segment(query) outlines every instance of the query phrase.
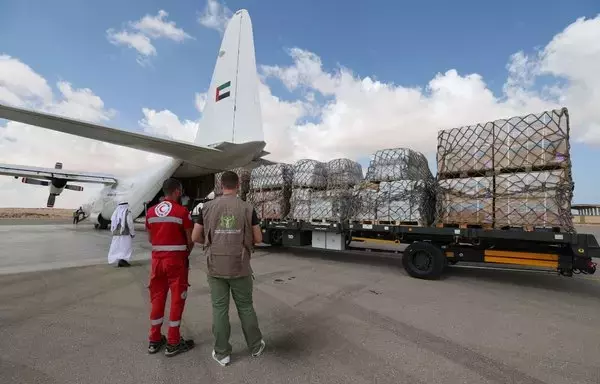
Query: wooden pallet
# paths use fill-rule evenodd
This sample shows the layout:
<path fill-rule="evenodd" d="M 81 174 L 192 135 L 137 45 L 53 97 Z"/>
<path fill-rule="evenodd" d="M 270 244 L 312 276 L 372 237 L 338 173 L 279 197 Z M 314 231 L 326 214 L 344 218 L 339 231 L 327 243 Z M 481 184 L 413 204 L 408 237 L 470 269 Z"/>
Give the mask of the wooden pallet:
<path fill-rule="evenodd" d="M 312 224 L 324 224 L 339 223 L 339 220 L 333 219 L 321 219 L 313 218 L 308 221 Z"/>
<path fill-rule="evenodd" d="M 247 193 L 269 192 L 274 191 L 283 191 L 288 192 L 286 191 L 291 190 L 291 187 L 287 185 L 284 187 L 272 187 L 255 189 L 249 188 L 248 192 Z"/>
<path fill-rule="evenodd" d="M 376 224 L 376 220 L 354 220 L 353 223 L 362 224 L 371 225 Z"/>
<path fill-rule="evenodd" d="M 527 226 L 499 226 L 495 228 L 497 229 L 511 231 L 515 231 L 536 232 L 561 232 L 565 231 L 562 228 L 558 227 L 538 227 L 529 225 Z"/>
<path fill-rule="evenodd" d="M 495 229 L 498 230 L 514 231 L 533 232 L 560 232 L 563 230 L 559 227 L 537 227 L 528 225 L 524 226 L 498 226 L 494 227 L 494 225 L 490 223 L 479 224 L 463 223 L 438 223 L 435 227 L 442 228 L 478 229 L 491 230 Z"/>
<path fill-rule="evenodd" d="M 476 224 L 468 223 L 438 223 L 435 227 L 442 228 L 452 228 L 469 229 L 484 229 L 489 230 L 494 229 L 493 224 L 489 223 Z"/>
<path fill-rule="evenodd" d="M 422 226 L 416 221 L 408 221 L 388 220 L 377 220 L 374 222 L 378 225 L 393 226 Z"/>

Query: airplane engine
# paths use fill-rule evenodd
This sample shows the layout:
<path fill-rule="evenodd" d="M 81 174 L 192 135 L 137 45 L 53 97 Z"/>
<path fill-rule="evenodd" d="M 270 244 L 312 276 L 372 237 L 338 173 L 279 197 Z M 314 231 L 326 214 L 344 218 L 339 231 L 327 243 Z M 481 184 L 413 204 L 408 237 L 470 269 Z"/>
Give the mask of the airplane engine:
<path fill-rule="evenodd" d="M 101 212 L 92 212 L 89 216 L 90 222 L 94 223 L 94 227 L 97 229 L 108 229 L 110 226 L 110 220 L 105 219 L 102 214 Z"/>
<path fill-rule="evenodd" d="M 83 187 L 77 185 L 67 184 L 67 180 L 62 179 L 58 178 L 52 178 L 48 181 L 27 177 L 23 177 L 21 182 L 28 184 L 36 185 L 49 186 L 49 194 L 47 202 L 47 207 L 53 207 L 55 203 L 56 196 L 60 195 L 64 189 L 67 189 L 77 191 L 83 191 Z M 62 163 L 56 162 L 54 169 L 62 169 Z"/>

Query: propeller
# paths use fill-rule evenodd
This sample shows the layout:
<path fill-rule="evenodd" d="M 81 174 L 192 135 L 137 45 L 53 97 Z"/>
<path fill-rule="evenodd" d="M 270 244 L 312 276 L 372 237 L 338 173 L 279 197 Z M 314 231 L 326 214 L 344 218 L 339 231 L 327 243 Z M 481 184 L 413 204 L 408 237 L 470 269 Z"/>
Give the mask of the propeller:
<path fill-rule="evenodd" d="M 48 208 L 52 208 L 53 207 L 55 202 L 56 196 L 55 194 L 49 194 L 47 202 L 47 206 Z"/>
<path fill-rule="evenodd" d="M 41 180 L 30 178 L 24 178 L 26 177 L 22 178 L 22 182 L 27 184 L 38 185 L 47 186 L 51 183 L 49 181 Z"/>
<path fill-rule="evenodd" d="M 50 191 L 47 202 L 47 207 L 51 208 L 54 206 L 56 198 L 59 195 L 63 188 L 74 191 L 83 191 L 84 188 L 82 186 L 67 184 L 67 180 L 55 178 L 53 178 L 49 181 L 32 178 L 23 177 L 21 182 L 28 184 L 46 186 L 51 186 Z M 54 169 L 62 169 L 63 165 L 61 162 L 56 162 Z"/>

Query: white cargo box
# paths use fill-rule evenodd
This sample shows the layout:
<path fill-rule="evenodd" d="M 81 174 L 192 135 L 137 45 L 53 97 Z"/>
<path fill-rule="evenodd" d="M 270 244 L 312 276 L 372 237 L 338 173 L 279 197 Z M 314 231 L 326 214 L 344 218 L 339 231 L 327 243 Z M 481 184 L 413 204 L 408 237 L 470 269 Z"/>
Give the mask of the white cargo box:
<path fill-rule="evenodd" d="M 326 249 L 335 250 L 345 250 L 345 241 L 344 234 L 338 233 L 316 231 L 312 231 L 312 239 L 311 246 L 314 248 Z"/>

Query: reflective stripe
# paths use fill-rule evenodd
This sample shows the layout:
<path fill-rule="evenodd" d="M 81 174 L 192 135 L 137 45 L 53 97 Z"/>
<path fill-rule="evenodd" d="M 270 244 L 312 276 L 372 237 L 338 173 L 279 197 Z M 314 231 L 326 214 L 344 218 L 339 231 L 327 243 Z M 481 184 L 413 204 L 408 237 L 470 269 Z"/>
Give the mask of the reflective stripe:
<path fill-rule="evenodd" d="M 156 245 L 152 246 L 152 251 L 187 251 L 187 245 Z"/>
<path fill-rule="evenodd" d="M 178 327 L 180 325 L 180 321 L 170 321 L 169 324 L 170 327 Z"/>
<path fill-rule="evenodd" d="M 148 219 L 148 223 L 171 222 L 172 223 L 183 224 L 183 220 L 181 218 L 170 216 L 166 216 L 164 217 L 151 217 Z"/>
<path fill-rule="evenodd" d="M 159 325 L 163 323 L 163 319 L 162 317 L 159 319 L 151 320 L 151 325 L 156 326 L 154 325 Z"/>

